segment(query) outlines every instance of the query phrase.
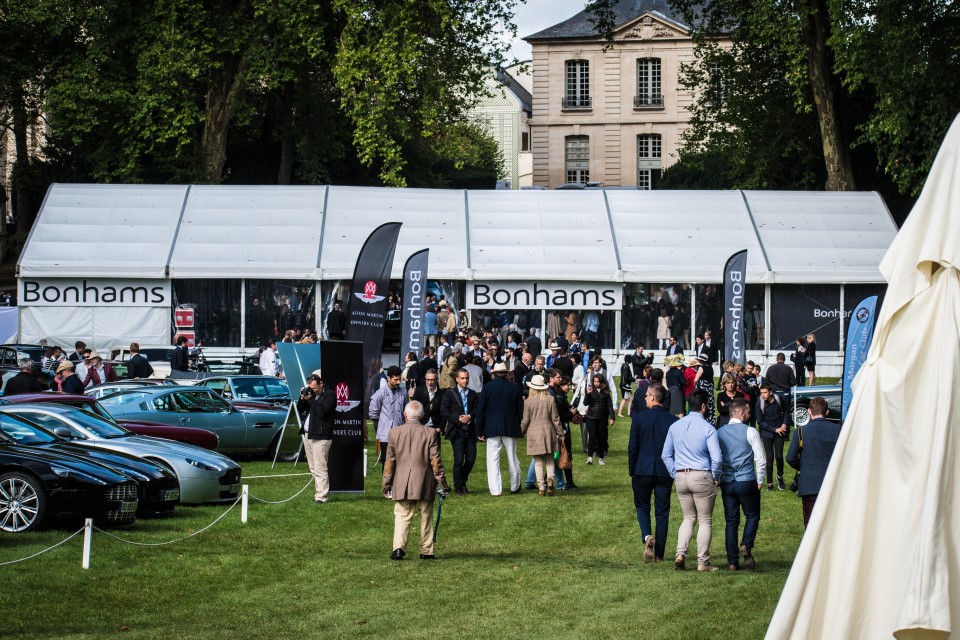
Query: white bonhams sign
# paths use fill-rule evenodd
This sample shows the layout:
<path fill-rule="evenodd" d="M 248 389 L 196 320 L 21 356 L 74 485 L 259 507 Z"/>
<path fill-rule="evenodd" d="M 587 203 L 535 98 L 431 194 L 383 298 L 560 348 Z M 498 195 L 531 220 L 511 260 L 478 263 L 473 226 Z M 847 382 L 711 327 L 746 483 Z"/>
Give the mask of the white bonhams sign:
<path fill-rule="evenodd" d="M 575 309 L 579 310 L 590 309 L 617 310 L 622 307 L 623 290 L 622 285 L 610 283 L 572 282 L 526 282 L 501 281 L 497 282 L 467 282 L 467 308 L 474 309 Z"/>
<path fill-rule="evenodd" d="M 68 306 L 101 307 L 109 306 L 120 307 L 170 307 L 172 298 L 170 281 L 147 280 L 69 279 L 42 279 L 20 278 L 18 282 L 18 304 L 22 306 Z"/>

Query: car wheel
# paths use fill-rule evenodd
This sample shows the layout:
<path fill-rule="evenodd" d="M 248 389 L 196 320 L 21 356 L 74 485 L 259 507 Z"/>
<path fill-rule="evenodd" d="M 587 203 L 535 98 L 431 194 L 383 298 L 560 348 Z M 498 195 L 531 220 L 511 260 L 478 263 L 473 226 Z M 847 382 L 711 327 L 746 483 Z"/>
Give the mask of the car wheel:
<path fill-rule="evenodd" d="M 0 476 L 0 530 L 12 533 L 18 533 L 36 530 L 42 522 L 46 511 L 47 498 L 41 482 L 31 476 L 14 472 Z"/>
<path fill-rule="evenodd" d="M 794 424 L 798 427 L 804 427 L 810 420 L 807 410 L 809 405 L 809 400 L 799 400 L 793 412 L 794 418 Z"/>
<path fill-rule="evenodd" d="M 283 433 L 282 429 L 274 439 L 267 451 L 267 460 L 281 462 L 293 462 L 297 460 L 299 453 L 299 449 L 294 452 L 282 452 L 278 453 Z"/>

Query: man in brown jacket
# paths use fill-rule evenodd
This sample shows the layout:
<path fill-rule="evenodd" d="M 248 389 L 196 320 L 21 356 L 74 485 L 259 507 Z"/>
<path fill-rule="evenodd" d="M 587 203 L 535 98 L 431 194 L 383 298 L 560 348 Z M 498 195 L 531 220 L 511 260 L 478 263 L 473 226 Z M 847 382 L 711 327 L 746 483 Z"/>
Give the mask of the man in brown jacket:
<path fill-rule="evenodd" d="M 382 490 L 385 497 L 395 501 L 395 527 L 391 559 L 400 561 L 404 558 L 410 527 L 416 511 L 420 513 L 420 560 L 437 560 L 433 542 L 433 503 L 438 483 L 445 495 L 450 491 L 446 481 L 435 430 L 422 424 L 420 420 L 423 416 L 423 405 L 417 401 L 410 401 L 404 409 L 405 424 L 390 429 L 382 482 Z"/>

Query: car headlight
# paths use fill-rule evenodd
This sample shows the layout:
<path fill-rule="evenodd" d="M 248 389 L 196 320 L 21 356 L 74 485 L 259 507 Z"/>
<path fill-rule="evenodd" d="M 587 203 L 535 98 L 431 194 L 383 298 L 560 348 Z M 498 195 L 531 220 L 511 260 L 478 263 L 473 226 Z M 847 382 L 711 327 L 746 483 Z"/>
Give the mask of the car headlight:
<path fill-rule="evenodd" d="M 108 483 L 90 474 L 78 470 L 56 466 L 51 466 L 52 471 L 59 477 L 94 484 L 102 485 L 106 486 Z"/>
<path fill-rule="evenodd" d="M 220 468 L 212 464 L 203 461 L 192 459 L 186 458 L 187 462 L 193 466 L 200 469 L 208 471 L 213 471 L 217 472 L 222 470 Z"/>

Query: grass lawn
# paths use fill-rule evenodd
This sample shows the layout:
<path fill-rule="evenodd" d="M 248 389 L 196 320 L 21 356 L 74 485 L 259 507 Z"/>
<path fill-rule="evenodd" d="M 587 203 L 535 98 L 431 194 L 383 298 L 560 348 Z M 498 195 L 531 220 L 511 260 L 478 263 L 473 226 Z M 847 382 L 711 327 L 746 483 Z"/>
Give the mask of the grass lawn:
<path fill-rule="evenodd" d="M 416 560 L 416 521 L 406 561 L 390 562 L 393 521 L 392 503 L 379 497 L 379 468 L 369 471 L 366 496 L 335 496 L 327 505 L 313 505 L 312 488 L 287 504 L 267 505 L 251 501 L 249 524 L 241 525 L 239 505 L 213 528 L 193 538 L 166 546 L 139 547 L 94 534 L 91 570 L 81 570 L 81 536 L 38 558 L 0 568 L 0 603 L 6 614 L 0 637 L 33 638 L 237 638 L 430 637 L 511 638 L 547 637 L 758 638 L 764 634 L 802 535 L 801 505 L 794 493 L 762 491 L 762 520 L 755 550 L 758 568 L 752 572 L 701 574 L 675 571 L 671 562 L 645 566 L 625 462 L 629 422 L 621 418 L 611 431 L 611 451 L 605 467 L 584 465 L 585 457 L 575 449 L 575 479 L 583 490 L 539 498 L 535 491 L 495 498 L 487 493 L 483 443 L 470 482 L 473 495 L 446 500 L 437 545 L 442 562 Z M 163 542 L 203 528 L 224 511 L 224 507 L 179 507 L 171 517 L 141 521 L 117 534 L 134 541 Z M 60 528 L 33 534 L 0 536 L 0 562 L 23 557 L 63 539 L 70 529 Z M 307 477 L 249 479 L 252 494 L 272 501 L 289 497 L 302 487 Z M 715 564 L 725 566 L 722 504 L 718 497 L 712 548 Z M 245 476 L 306 470 L 305 464 L 270 469 L 266 462 L 245 462 Z M 674 496 L 666 555 L 674 553 L 680 511 Z M 444 460 L 451 483 L 449 443 L 444 442 Z M 695 567 L 695 542 L 687 565 Z"/>

